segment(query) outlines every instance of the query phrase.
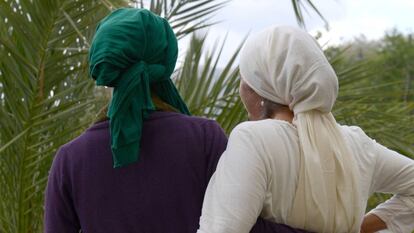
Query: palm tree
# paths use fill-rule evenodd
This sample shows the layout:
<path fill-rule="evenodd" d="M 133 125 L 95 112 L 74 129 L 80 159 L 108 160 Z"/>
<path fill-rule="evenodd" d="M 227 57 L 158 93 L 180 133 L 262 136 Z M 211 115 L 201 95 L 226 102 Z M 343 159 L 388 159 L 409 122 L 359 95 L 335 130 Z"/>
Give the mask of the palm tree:
<path fill-rule="evenodd" d="M 91 91 L 94 84 L 85 79 L 87 72 L 86 57 L 88 45 L 97 21 L 106 15 L 111 8 L 126 5 L 121 1 L 67 1 L 46 0 L 42 1 L 0 1 L 0 71 L 1 94 L 0 123 L 0 183 L 1 187 L 0 214 L 0 232 L 42 232 L 43 194 L 52 157 L 59 145 L 78 134 L 82 128 L 90 124 L 88 117 L 94 110 L 95 99 Z"/>
<path fill-rule="evenodd" d="M 235 62 L 239 49 L 235 51 L 233 56 L 224 68 L 218 67 L 218 61 L 225 43 L 210 49 L 206 48 L 204 36 L 195 36 L 194 31 L 211 26 L 210 18 L 215 12 L 225 5 L 226 1 L 216 0 L 153 0 L 145 1 L 109 0 L 6 0 L 0 2 L 0 184 L 0 232 L 42 232 L 43 196 L 50 164 L 57 149 L 62 145 L 78 135 L 92 123 L 98 110 L 106 104 L 104 89 L 96 89 L 92 80 L 88 79 L 87 52 L 97 23 L 113 9 L 130 5 L 144 6 L 169 19 L 179 39 L 190 35 L 189 49 L 184 55 L 184 60 L 173 75 L 181 93 L 189 105 L 193 114 L 213 118 L 220 122 L 224 129 L 228 132 L 239 122 L 247 118 L 241 103 L 237 96 L 238 78 L 238 69 Z M 383 143 L 413 155 L 412 146 L 408 142 L 413 142 L 414 134 L 411 128 L 413 118 L 406 113 L 414 108 L 411 103 L 403 105 L 393 102 L 376 104 L 377 99 L 390 93 L 377 94 L 375 88 L 362 86 L 369 77 L 369 71 L 363 65 L 343 68 L 339 55 L 332 58 L 331 62 L 337 66 L 342 85 L 341 95 L 335 114 L 344 122 L 362 125 L 370 133 L 379 137 Z M 300 25 L 304 25 L 300 0 L 291 0 Z M 312 9 L 317 10 L 310 0 L 305 1 Z M 396 119 L 400 120 L 400 124 L 389 124 Z M 404 136 L 406 140 L 400 140 L 398 136 Z"/>

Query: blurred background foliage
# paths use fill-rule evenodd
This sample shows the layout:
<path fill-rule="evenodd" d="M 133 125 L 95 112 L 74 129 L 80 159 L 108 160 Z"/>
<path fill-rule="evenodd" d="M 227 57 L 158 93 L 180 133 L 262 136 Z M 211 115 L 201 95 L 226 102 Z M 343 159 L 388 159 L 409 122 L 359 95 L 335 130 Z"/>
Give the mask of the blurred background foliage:
<path fill-rule="evenodd" d="M 218 0 L 149 0 L 145 1 L 109 0 L 2 0 L 0 4 L 0 233 L 29 233 L 42 232 L 42 224 L 44 193 L 48 172 L 56 150 L 62 145 L 77 136 L 93 123 L 99 110 L 108 103 L 108 89 L 95 87 L 88 75 L 87 52 L 97 23 L 112 10 L 121 7 L 145 7 L 168 19 L 173 27 L 179 39 L 187 37 L 186 51 L 181 53 L 173 78 L 194 115 L 216 119 L 228 133 L 239 122 L 246 120 L 246 114 L 238 96 L 238 71 L 236 59 L 242 44 L 234 51 L 234 55 L 227 61 L 220 61 L 222 52 L 227 43 L 225 39 L 217 42 L 214 46 L 206 47 L 207 32 L 196 33 L 215 24 L 213 15 L 229 1 Z M 386 33 L 382 39 L 375 41 L 368 41 L 362 37 L 350 43 L 324 49 L 340 80 L 340 93 L 334 112 L 339 122 L 351 125 L 359 125 L 372 137 L 387 146 L 413 158 L 414 126 L 414 48 L 412 37 L 394 30 Z M 307 8 L 314 11 L 328 24 L 312 1 L 290 0 L 299 25 L 305 26 L 302 11 Z M 370 199 L 368 209 L 372 208 L 388 196 L 377 194 Z"/>

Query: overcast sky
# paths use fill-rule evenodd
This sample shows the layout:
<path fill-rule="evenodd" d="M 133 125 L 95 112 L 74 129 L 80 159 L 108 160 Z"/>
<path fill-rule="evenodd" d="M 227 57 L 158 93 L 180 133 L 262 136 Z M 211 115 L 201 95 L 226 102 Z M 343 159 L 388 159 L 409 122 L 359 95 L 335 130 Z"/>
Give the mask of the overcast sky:
<path fill-rule="evenodd" d="M 350 40 L 355 37 L 363 34 L 369 39 L 375 39 L 381 37 L 385 31 L 394 28 L 394 27 L 405 33 L 413 33 L 414 27 L 414 0 L 313 0 L 314 3 L 329 22 L 330 30 L 326 31 L 324 28 L 324 22 L 314 14 L 308 15 L 305 14 L 307 29 L 312 35 L 321 30 L 323 36 L 319 43 L 337 44 Z M 222 22 L 209 28 L 208 44 L 212 46 L 215 40 L 223 37 L 228 34 L 225 52 L 223 61 L 227 59 L 246 35 L 258 31 L 271 25 L 297 25 L 290 0 L 232 0 L 229 4 L 222 9 L 213 19 Z"/>

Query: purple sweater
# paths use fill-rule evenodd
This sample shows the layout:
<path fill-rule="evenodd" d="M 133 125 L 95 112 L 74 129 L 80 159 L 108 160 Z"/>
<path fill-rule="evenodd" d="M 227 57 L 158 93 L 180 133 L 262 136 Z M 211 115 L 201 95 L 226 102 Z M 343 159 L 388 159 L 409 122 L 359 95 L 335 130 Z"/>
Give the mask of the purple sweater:
<path fill-rule="evenodd" d="M 195 233 L 197 229 L 203 201 L 203 197 L 210 178 L 215 170 L 219 158 L 226 146 L 227 139 L 223 131 L 216 122 L 200 118 L 165 112 L 155 112 L 144 122 L 142 137 L 140 158 L 138 162 L 123 168 L 113 168 L 109 134 L 108 121 L 95 124 L 80 136 L 60 148 L 55 158 L 50 172 L 46 195 L 45 218 L 45 233 L 78 233 L 80 229 L 85 233 Z M 271 232 L 299 232 L 288 227 L 259 219 L 251 232 L 260 233 Z"/>

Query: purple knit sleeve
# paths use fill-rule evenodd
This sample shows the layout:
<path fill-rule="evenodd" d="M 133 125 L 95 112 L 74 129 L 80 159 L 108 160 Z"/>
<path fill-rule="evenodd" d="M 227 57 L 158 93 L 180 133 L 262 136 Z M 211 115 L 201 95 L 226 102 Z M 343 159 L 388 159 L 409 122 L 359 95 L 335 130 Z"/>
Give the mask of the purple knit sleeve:
<path fill-rule="evenodd" d="M 306 231 L 302 230 L 293 228 L 289 226 L 283 224 L 279 224 L 259 218 L 254 226 L 251 230 L 250 233 L 309 233 Z"/>
<path fill-rule="evenodd" d="M 54 159 L 50 172 L 46 191 L 45 204 L 44 229 L 44 233 L 78 233 L 80 229 L 80 225 L 74 208 L 69 186 L 70 182 L 66 179 L 70 178 L 64 168 L 69 165 L 66 160 L 67 156 L 63 146 L 61 147 L 57 153 Z"/>

